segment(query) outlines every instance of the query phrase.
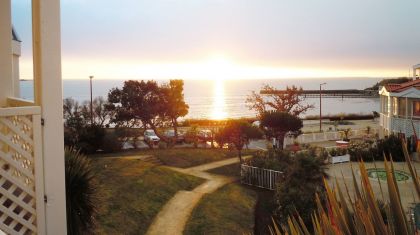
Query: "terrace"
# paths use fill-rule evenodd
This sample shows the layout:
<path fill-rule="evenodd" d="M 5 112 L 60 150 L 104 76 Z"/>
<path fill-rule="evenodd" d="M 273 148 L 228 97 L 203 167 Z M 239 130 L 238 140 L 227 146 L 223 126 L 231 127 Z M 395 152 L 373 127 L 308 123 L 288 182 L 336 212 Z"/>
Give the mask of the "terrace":
<path fill-rule="evenodd" d="M 62 100 L 60 22 L 60 0 L 32 0 L 33 46 L 34 90 L 35 97 L 34 101 L 23 100 L 19 98 L 19 87 L 18 62 L 13 55 L 19 52 L 15 33 L 12 34 L 11 9 L 11 0 L 2 0 L 0 4 L 0 135 L 0 211 L 0 231 L 10 234 L 66 234 L 66 214 L 64 164 L 64 152 L 62 116 Z"/>
<path fill-rule="evenodd" d="M 420 70 L 420 66 L 416 64 L 413 68 L 413 81 L 400 84 L 389 84 L 385 86 L 379 91 L 380 97 L 380 136 L 385 136 L 394 133 L 402 133 L 409 137 L 418 133 L 420 133 L 420 81 L 417 75 Z"/>

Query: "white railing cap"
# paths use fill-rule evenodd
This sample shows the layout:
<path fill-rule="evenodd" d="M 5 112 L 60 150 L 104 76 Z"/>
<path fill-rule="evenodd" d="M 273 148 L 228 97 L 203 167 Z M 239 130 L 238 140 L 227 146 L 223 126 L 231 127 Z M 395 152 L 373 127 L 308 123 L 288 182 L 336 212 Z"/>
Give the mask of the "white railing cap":
<path fill-rule="evenodd" d="M 41 114 L 41 107 L 37 106 L 27 106 L 23 107 L 14 107 L 0 108 L 0 117 L 10 116 L 27 115 L 34 115 Z"/>

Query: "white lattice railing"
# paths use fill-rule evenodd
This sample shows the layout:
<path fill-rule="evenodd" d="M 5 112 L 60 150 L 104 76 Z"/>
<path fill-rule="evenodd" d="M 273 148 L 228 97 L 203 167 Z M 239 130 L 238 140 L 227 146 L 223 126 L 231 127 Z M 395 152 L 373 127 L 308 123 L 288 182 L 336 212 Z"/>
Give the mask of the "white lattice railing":
<path fill-rule="evenodd" d="M 392 116 L 390 117 L 384 114 L 381 114 L 380 119 L 380 125 L 385 129 L 391 132 L 396 133 L 404 133 L 408 137 L 414 134 L 414 129 L 417 135 L 418 136 L 419 136 L 420 130 L 420 120 L 416 119 L 412 119 L 411 117 L 407 118 L 397 117 Z"/>
<path fill-rule="evenodd" d="M 17 99 L 10 99 L 8 103 L 12 106 L 25 106 L 27 107 L 16 107 L 0 108 L 0 230 L 8 234 L 45 234 L 45 219 L 44 196 L 43 173 L 42 147 L 41 130 L 41 112 L 40 107 L 32 106 L 27 106 L 31 103 L 26 103 Z"/>

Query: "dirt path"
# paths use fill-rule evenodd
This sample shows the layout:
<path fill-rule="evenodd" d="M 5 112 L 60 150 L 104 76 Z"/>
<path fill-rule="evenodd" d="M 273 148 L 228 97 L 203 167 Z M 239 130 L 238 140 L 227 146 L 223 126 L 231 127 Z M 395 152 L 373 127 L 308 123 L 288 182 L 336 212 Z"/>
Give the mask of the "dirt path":
<path fill-rule="evenodd" d="M 182 234 L 185 226 L 194 208 L 205 194 L 214 192 L 219 188 L 235 180 L 235 178 L 226 177 L 205 172 L 207 170 L 239 162 L 239 159 L 235 158 L 219 161 L 185 169 L 172 167 L 167 167 L 173 170 L 183 173 L 207 179 L 208 180 L 191 191 L 180 191 L 176 193 L 172 199 L 171 198 L 157 215 L 149 228 L 146 234 L 151 235 L 178 235 Z"/>

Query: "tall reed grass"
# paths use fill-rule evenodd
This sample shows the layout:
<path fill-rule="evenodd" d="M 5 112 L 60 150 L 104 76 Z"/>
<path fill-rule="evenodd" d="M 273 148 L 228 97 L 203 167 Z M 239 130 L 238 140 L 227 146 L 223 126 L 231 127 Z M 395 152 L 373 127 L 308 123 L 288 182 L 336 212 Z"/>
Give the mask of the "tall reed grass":
<path fill-rule="evenodd" d="M 317 210 L 313 212 L 312 219 L 313 232 L 308 230 L 309 226 L 305 225 L 300 217 L 297 213 L 293 216 L 289 216 L 287 224 L 277 225 L 273 220 L 273 225 L 270 229 L 271 234 L 280 235 L 280 234 L 301 235 L 315 234 L 320 235 L 372 235 L 417 234 L 415 230 L 408 220 L 403 206 L 401 200 L 400 193 L 397 182 L 394 175 L 394 166 L 391 155 L 390 157 L 391 161 L 387 161 L 384 156 L 384 162 L 387 179 L 388 197 L 385 205 L 386 217 L 381 212 L 381 206 L 374 193 L 363 161 L 358 163 L 361 175 L 361 179 L 360 187 L 352 168 L 353 186 L 355 191 L 355 195 L 351 195 L 346 184 L 340 186 L 336 180 L 333 188 L 325 179 L 324 182 L 326 193 L 326 201 L 322 203 L 317 194 L 315 199 L 317 204 Z M 402 146 L 407 165 L 410 172 L 416 193 L 418 198 L 420 198 L 420 181 L 414 165 L 411 160 L 406 147 L 406 144 L 403 139 Z M 383 197 L 382 187 L 381 192 Z"/>

